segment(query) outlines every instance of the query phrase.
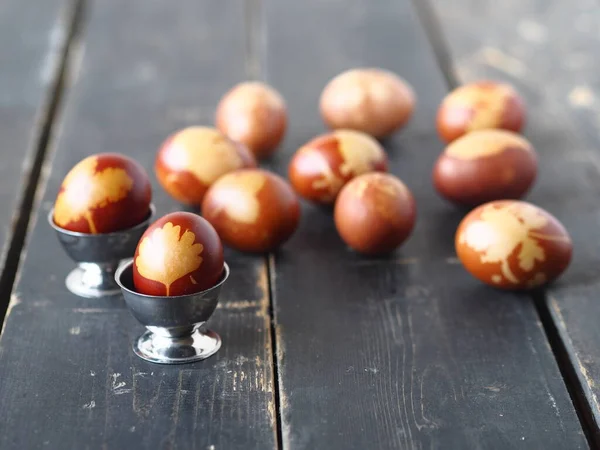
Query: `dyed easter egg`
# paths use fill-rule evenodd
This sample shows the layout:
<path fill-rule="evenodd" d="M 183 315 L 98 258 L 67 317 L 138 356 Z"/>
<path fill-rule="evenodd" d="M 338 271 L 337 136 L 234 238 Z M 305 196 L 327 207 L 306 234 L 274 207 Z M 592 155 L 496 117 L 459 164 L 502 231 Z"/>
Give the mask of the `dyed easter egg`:
<path fill-rule="evenodd" d="M 556 279 L 563 273 L 570 263 L 572 252 L 572 244 L 569 234 L 558 220 L 545 210 L 526 202 L 511 200 L 503 200 L 488 203 L 480 206 L 469 213 L 461 222 L 456 232 L 455 245 L 457 254 L 464 267 L 475 277 L 485 283 L 498 288 L 518 290 L 539 287 Z"/>
<path fill-rule="evenodd" d="M 135 252 L 133 268 L 133 279 L 135 288 L 139 293 L 157 296 L 175 296 L 191 294 L 211 288 L 220 280 L 224 266 L 223 247 L 218 235 L 213 227 L 204 219 L 196 214 L 185 212 L 175 212 L 164 216 L 153 223 L 141 237 Z"/>
<path fill-rule="evenodd" d="M 224 243 L 238 250 L 250 252 L 266 252 L 277 248 L 290 238 L 297 228 L 300 216 L 300 209 L 298 199 L 290 185 L 280 176 L 261 169 L 245 169 L 228 174 L 220 178 L 208 191 L 202 206 L 203 216 L 214 226 Z"/>
<path fill-rule="evenodd" d="M 89 156 L 78 163 L 69 171 L 62 183 L 54 205 L 53 220 L 57 226 L 70 231 L 91 234 L 97 234 L 114 232 L 135 226 L 147 218 L 150 213 L 150 206 L 152 191 L 148 175 L 141 165 L 129 157 L 116 153 L 102 153 Z"/>
<path fill-rule="evenodd" d="M 170 136 L 159 149 L 155 162 L 155 172 L 159 182 L 169 195 L 180 202 L 185 204 L 199 207 L 206 191 L 214 181 L 226 173 L 243 168 L 256 166 L 255 158 L 244 145 L 233 141 L 216 129 L 207 127 L 188 127 Z"/>

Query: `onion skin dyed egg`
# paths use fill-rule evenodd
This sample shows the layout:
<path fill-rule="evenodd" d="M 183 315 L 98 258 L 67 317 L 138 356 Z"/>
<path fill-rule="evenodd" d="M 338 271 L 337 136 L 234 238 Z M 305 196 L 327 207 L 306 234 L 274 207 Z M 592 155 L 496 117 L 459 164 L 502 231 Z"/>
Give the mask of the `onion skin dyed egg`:
<path fill-rule="evenodd" d="M 448 94 L 444 99 L 438 110 L 436 121 L 438 133 L 442 140 L 448 143 L 472 131 L 484 129 L 504 129 L 519 133 L 525 123 L 526 113 L 524 102 L 514 88 L 509 84 L 490 81 L 481 81 L 459 87 Z"/>
<path fill-rule="evenodd" d="M 327 126 L 332 129 L 352 129 L 364 132 L 378 138 L 388 136 L 405 125 L 412 116 L 416 101 L 413 89 L 406 81 L 389 71 L 377 68 L 359 68 L 346 71 L 338 75 L 328 82 L 320 96 L 320 113 Z"/>
<path fill-rule="evenodd" d="M 53 221 L 57 226 L 70 231 L 89 234 L 99 234 L 115 232 L 135 226 L 147 218 L 150 212 L 152 190 L 149 178 L 143 167 L 133 159 L 117 153 L 101 153 L 87 157 L 74 166 L 64 178 L 54 205 Z"/>
<path fill-rule="evenodd" d="M 199 207 L 208 187 L 221 176 L 229 172 L 243 168 L 256 167 L 256 160 L 248 149 L 242 144 L 233 141 L 214 128 L 197 126 L 183 129 L 170 136 L 163 144 L 159 150 L 155 162 L 155 173 L 160 184 L 171 197 L 184 204 Z"/>
<path fill-rule="evenodd" d="M 222 176 L 209 190 L 202 205 L 203 216 L 214 226 L 224 243 L 235 249 L 247 252 L 261 253 L 273 250 L 281 245 L 290 238 L 298 226 L 300 215 L 299 200 L 290 185 L 282 178 L 277 175 L 261 169 L 245 169 Z"/>
<path fill-rule="evenodd" d="M 494 287 L 512 290 L 522 290 L 541 286 L 558 278 L 569 265 L 572 254 L 572 243 L 569 234 L 558 220 L 546 211 L 527 202 L 511 200 L 501 200 L 482 205 L 470 212 L 461 222 L 456 232 L 455 241 L 456 252 L 463 265 L 475 278 Z"/>
<path fill-rule="evenodd" d="M 290 181 L 296 192 L 305 198 L 314 202 L 325 204 L 333 204 L 340 190 L 350 179 L 367 172 L 388 170 L 388 159 L 384 150 L 377 140 L 364 133 L 352 130 L 338 130 L 318 137 L 312 140 L 299 149 L 294 156 L 289 166 L 288 174 Z"/>
<path fill-rule="evenodd" d="M 153 223 L 142 236 L 135 252 L 133 268 L 133 280 L 135 288 L 141 294 L 157 296 L 175 296 L 192 294 L 211 288 L 220 280 L 224 266 L 223 246 L 214 228 L 203 218 L 196 214 L 185 212 L 175 212 L 164 216 Z"/>
<path fill-rule="evenodd" d="M 348 183 L 341 191 L 335 204 L 334 217 L 336 228 L 340 236 L 348 246 L 360 253 L 371 255 L 390 253 L 402 244 L 411 235 L 416 219 L 416 204 L 412 194 L 402 181 L 392 175 L 384 173 L 368 173 L 355 178 Z"/>
<path fill-rule="evenodd" d="M 287 108 L 283 97 L 271 87 L 261 82 L 244 82 L 235 86 L 223 96 L 218 105 L 216 113 L 216 127 L 233 140 L 245 144 L 258 159 L 263 159 L 274 153 L 284 137 L 287 126 Z"/>
<path fill-rule="evenodd" d="M 434 185 L 439 194 L 455 204 L 473 206 L 499 199 L 519 199 L 529 191 L 535 180 L 537 173 L 538 160 L 534 149 L 528 141 L 519 135 L 505 130 L 480 130 L 468 134 L 449 144 L 434 166 L 433 175 Z"/>

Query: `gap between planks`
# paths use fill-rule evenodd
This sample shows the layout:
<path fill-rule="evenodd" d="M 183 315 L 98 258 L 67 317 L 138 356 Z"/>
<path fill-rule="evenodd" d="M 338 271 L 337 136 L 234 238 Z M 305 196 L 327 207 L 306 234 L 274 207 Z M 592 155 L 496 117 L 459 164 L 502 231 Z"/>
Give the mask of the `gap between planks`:
<path fill-rule="evenodd" d="M 277 449 L 282 449 L 282 433 L 279 368 L 277 356 L 279 351 L 279 345 L 276 327 L 273 294 L 274 296 L 275 268 L 274 254 L 270 253 L 264 257 L 264 273 L 260 277 L 264 295 L 264 299 L 259 306 L 259 312 L 266 317 L 269 330 L 273 390 L 273 399 L 269 403 L 269 414 L 275 428 L 275 443 Z M 264 0 L 245 0 L 245 7 L 246 75 L 248 79 L 267 82 L 265 71 L 266 63 L 266 36 L 267 31 L 264 18 Z"/>
<path fill-rule="evenodd" d="M 548 304 L 552 299 L 542 292 L 529 295 L 534 305 L 548 344 L 553 354 L 587 440 L 591 448 L 600 448 L 600 437 L 594 434 L 594 415 L 585 392 L 586 387 L 577 376 L 577 372 L 569 356 L 558 326 Z M 413 4 L 433 51 L 435 57 L 449 89 L 455 88 L 461 84 L 453 68 L 451 52 L 446 44 L 442 27 L 429 0 L 412 0 Z"/>
<path fill-rule="evenodd" d="M 70 73 L 73 49 L 79 38 L 84 7 L 84 0 L 70 0 L 63 9 L 57 26 L 65 31 L 65 38 L 54 48 L 50 48 L 47 64 L 50 81 L 48 85 L 48 89 L 35 121 L 36 125 L 30 144 L 31 162 L 24 172 L 25 185 L 12 221 L 12 232 L 5 255 L 5 266 L 0 278 L 0 320 L 4 320 L 0 332 L 1 336 L 8 313 L 18 302 L 17 296 L 9 296 L 18 276 L 18 271 L 22 258 L 22 254 L 31 223 L 32 216 L 36 208 L 40 203 L 39 193 L 43 183 L 39 183 L 44 177 L 44 164 L 48 151 L 52 144 L 56 124 L 60 122 L 60 111 L 64 101 L 64 94 L 71 80 Z"/>

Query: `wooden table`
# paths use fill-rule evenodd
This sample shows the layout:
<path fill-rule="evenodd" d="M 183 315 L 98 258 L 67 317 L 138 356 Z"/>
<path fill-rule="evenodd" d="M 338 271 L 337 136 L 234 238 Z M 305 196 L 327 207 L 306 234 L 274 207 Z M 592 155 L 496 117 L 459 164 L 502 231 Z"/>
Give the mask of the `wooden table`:
<path fill-rule="evenodd" d="M 435 0 L 431 2 L 403 0 L 127 0 L 0 0 L 0 130 L 4 149 L 0 169 L 0 304 L 8 308 L 0 342 L 0 449 L 127 449 L 131 448 L 224 449 L 574 449 L 600 446 L 600 298 L 600 96 L 600 74 L 595 63 L 600 45 L 600 3 L 596 0 Z M 410 81 L 418 95 L 418 109 L 409 126 L 385 142 L 393 171 L 409 185 L 418 201 L 419 219 L 413 236 L 392 258 L 364 259 L 349 251 L 337 237 L 329 211 L 304 203 L 301 227 L 291 241 L 273 255 L 255 256 L 226 251 L 232 274 L 211 324 L 225 339 L 220 353 L 203 362 L 184 366 L 159 366 L 133 356 L 130 343 L 142 330 L 120 298 L 93 300 L 78 298 L 65 289 L 64 278 L 72 266 L 45 220 L 63 176 L 79 159 L 96 152 L 117 151 L 135 157 L 151 172 L 156 150 L 167 134 L 188 124 L 211 124 L 218 98 L 238 80 L 263 79 L 281 91 L 289 103 L 290 128 L 280 152 L 264 166 L 285 175 L 292 152 L 325 129 L 317 113 L 318 95 L 329 78 L 348 68 L 368 65 L 386 67 Z M 539 180 L 527 199 L 551 211 L 567 226 L 575 242 L 575 258 L 567 274 L 542 295 L 519 295 L 493 290 L 472 279 L 455 259 L 453 234 L 464 213 L 438 198 L 430 181 L 431 166 L 443 147 L 434 130 L 434 116 L 442 97 L 456 84 L 488 77 L 513 82 L 528 102 L 529 118 L 526 134 L 540 152 Z M 163 214 L 180 208 L 153 181 L 158 212 Z"/>

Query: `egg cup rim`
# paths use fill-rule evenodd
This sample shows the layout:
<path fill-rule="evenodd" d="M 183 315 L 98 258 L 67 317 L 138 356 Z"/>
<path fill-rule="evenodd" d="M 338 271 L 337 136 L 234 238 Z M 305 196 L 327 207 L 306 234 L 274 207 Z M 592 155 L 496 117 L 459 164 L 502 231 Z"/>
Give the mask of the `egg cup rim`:
<path fill-rule="evenodd" d="M 226 282 L 230 274 L 230 268 L 225 261 L 223 265 L 223 270 L 217 283 L 209 288 L 204 290 L 188 294 L 173 296 L 159 296 L 140 293 L 129 288 L 124 285 L 121 280 L 122 274 L 131 267 L 133 266 L 134 258 L 131 258 L 122 263 L 115 272 L 115 281 L 122 290 L 128 293 L 139 297 L 148 299 L 171 300 L 185 299 L 196 296 L 201 296 L 219 288 Z"/>
<path fill-rule="evenodd" d="M 54 221 L 53 217 L 55 207 L 51 208 L 48 214 L 47 219 L 51 227 L 56 231 L 62 234 L 74 237 L 79 237 L 96 238 L 100 239 L 134 231 L 149 226 L 156 213 L 156 209 L 152 201 L 149 205 L 149 211 L 146 217 L 139 223 L 131 227 L 107 233 L 87 233 L 68 230 L 57 225 Z"/>

